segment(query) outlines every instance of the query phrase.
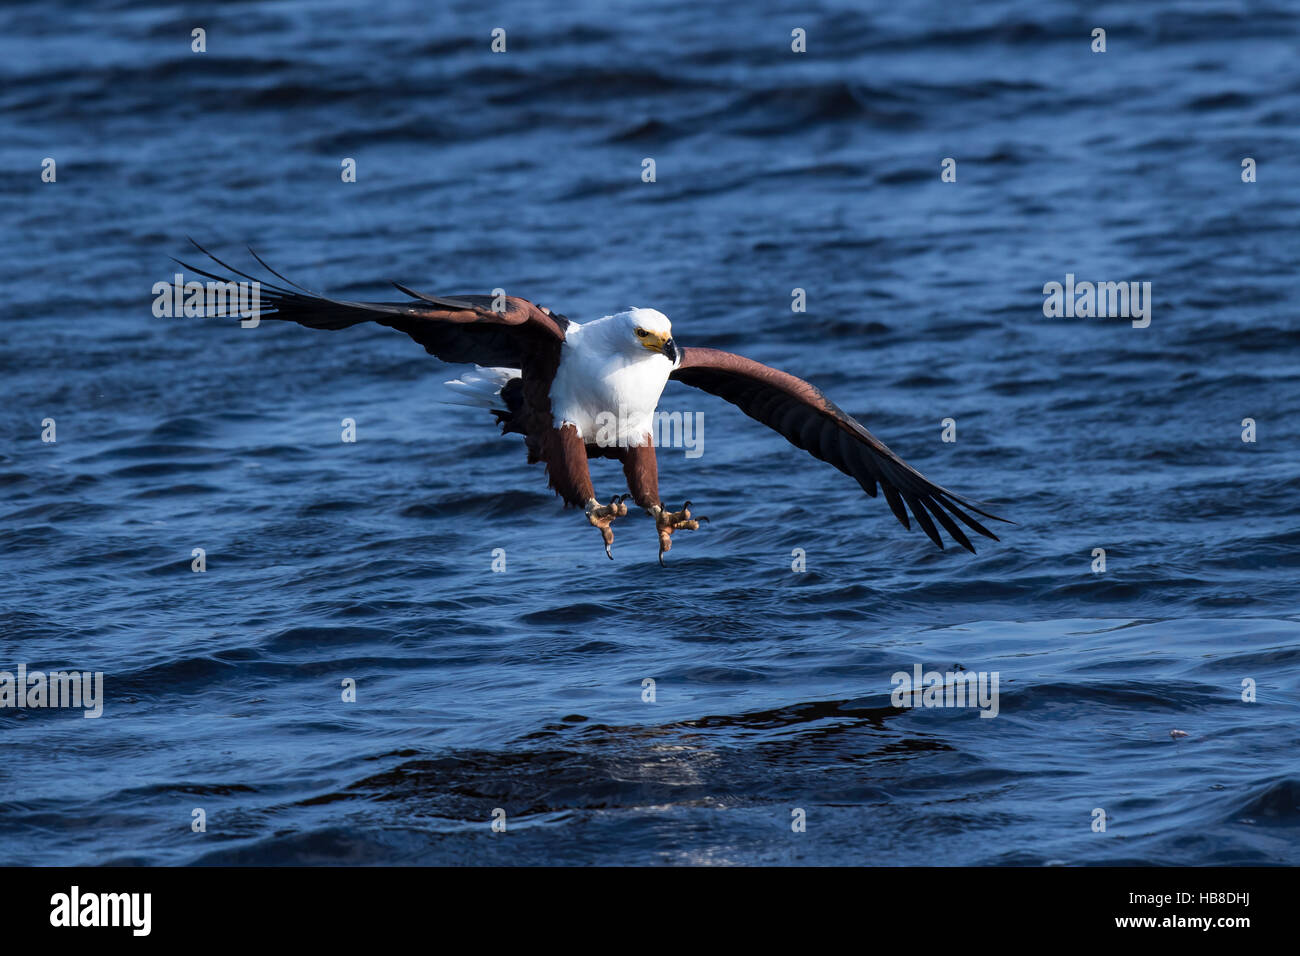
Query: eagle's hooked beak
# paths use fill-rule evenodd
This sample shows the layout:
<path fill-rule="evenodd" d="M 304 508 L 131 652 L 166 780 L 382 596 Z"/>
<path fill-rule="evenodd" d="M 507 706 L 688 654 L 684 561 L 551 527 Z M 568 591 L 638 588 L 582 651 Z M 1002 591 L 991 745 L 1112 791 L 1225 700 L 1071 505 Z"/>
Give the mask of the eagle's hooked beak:
<path fill-rule="evenodd" d="M 636 332 L 637 338 L 643 348 L 661 354 L 668 359 L 675 369 L 680 363 L 680 355 L 670 331 L 666 333 L 646 330 L 638 328 Z"/>
<path fill-rule="evenodd" d="M 675 366 L 679 363 L 679 355 L 673 338 L 669 337 L 664 342 L 661 348 L 662 354 Z"/>

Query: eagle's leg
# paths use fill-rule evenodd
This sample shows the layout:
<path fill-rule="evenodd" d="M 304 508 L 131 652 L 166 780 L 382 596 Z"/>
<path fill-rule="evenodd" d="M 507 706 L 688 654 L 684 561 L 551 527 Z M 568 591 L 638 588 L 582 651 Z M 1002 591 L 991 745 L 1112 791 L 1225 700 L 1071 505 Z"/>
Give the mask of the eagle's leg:
<path fill-rule="evenodd" d="M 671 537 L 675 530 L 697 530 L 701 522 L 708 522 L 708 517 L 692 518 L 689 500 L 679 512 L 669 512 L 659 500 L 657 468 L 657 459 L 654 447 L 646 435 L 646 445 L 628 447 L 622 456 L 625 475 L 633 498 L 655 521 L 659 539 L 659 563 L 664 564 L 663 556 L 671 547 Z"/>
<path fill-rule="evenodd" d="M 591 480 L 585 442 L 574 425 L 566 424 L 560 429 L 548 429 L 542 440 L 542 456 L 546 463 L 549 484 L 569 505 L 583 508 L 589 523 L 601 532 L 607 556 L 612 560 L 613 533 L 610 526 L 615 518 L 627 514 L 627 507 L 617 495 L 608 505 L 601 505 L 596 498 Z"/>

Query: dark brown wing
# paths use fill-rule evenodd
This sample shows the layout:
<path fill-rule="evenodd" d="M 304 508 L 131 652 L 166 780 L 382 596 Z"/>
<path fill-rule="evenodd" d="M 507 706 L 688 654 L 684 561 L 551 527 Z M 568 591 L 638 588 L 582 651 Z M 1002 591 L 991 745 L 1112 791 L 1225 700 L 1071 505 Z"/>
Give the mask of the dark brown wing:
<path fill-rule="evenodd" d="M 808 382 L 736 354 L 708 348 L 682 348 L 680 366 L 672 372 L 671 378 L 718 396 L 735 405 L 751 417 L 777 431 L 794 444 L 857 480 L 866 492 L 874 498 L 879 485 L 898 520 L 910 529 L 908 508 L 919 525 L 940 548 L 944 548 L 935 520 L 967 550 L 975 550 L 957 521 L 994 540 L 998 538 L 967 512 L 971 511 L 989 519 L 1006 521 L 984 509 L 990 506 L 961 497 L 929 481 Z"/>
<path fill-rule="evenodd" d="M 486 295 L 430 296 L 393 283 L 413 301 L 395 303 L 346 301 L 315 294 L 288 280 L 252 253 L 262 266 L 285 285 L 264 281 L 230 266 L 194 243 L 215 264 L 241 278 L 260 283 L 259 318 L 292 321 L 310 328 L 336 330 L 372 321 L 404 332 L 443 362 L 520 368 L 539 347 L 557 347 L 564 338 L 568 320 L 521 298 Z M 187 270 L 222 283 L 235 280 L 174 260 Z"/>

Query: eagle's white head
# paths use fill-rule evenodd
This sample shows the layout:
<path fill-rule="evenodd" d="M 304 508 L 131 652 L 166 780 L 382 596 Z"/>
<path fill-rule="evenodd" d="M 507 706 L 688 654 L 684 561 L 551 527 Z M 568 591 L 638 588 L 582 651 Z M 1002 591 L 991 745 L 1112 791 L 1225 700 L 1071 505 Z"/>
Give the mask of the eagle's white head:
<path fill-rule="evenodd" d="M 615 334 L 614 341 L 624 353 L 630 356 L 643 355 L 647 352 L 661 354 L 676 367 L 679 363 L 680 357 L 672 337 L 671 323 L 665 315 L 657 310 L 644 308 L 632 308 L 612 316 Z"/>

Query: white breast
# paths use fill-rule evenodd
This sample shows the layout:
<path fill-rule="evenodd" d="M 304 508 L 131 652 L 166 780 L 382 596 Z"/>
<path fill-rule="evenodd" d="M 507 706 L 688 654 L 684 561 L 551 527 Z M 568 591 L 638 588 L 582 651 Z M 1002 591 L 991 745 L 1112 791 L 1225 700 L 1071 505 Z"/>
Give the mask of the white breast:
<path fill-rule="evenodd" d="M 625 445 L 641 445 L 653 431 L 653 416 L 672 369 L 672 363 L 663 355 L 642 350 L 642 354 L 612 349 L 598 321 L 567 330 L 558 370 L 551 388 L 552 416 L 556 428 L 572 423 L 588 443 L 601 443 L 614 439 Z"/>

